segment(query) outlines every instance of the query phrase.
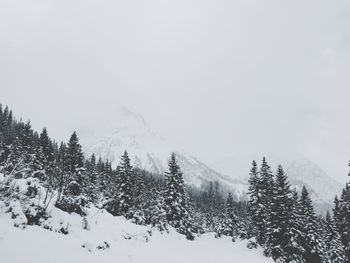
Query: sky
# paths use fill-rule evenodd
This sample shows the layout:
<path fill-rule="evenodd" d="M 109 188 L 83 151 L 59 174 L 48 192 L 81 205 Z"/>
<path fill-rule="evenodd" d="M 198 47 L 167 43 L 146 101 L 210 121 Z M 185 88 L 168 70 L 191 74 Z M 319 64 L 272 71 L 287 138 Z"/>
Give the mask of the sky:
<path fill-rule="evenodd" d="M 0 0 L 0 102 L 10 106 L 16 115 L 31 120 L 33 127 L 39 130 L 45 125 L 53 138 L 67 140 L 72 131 L 83 126 L 101 129 L 95 123 L 101 116 L 113 120 L 115 108 L 123 105 L 144 116 L 150 126 L 171 141 L 211 164 L 232 156 L 256 154 L 301 155 L 319 164 L 328 174 L 342 182 L 347 179 L 347 162 L 350 158 L 350 2 L 345 0 L 334 1 L 318 0 L 303 1 L 257 0 L 127 0 Z"/>

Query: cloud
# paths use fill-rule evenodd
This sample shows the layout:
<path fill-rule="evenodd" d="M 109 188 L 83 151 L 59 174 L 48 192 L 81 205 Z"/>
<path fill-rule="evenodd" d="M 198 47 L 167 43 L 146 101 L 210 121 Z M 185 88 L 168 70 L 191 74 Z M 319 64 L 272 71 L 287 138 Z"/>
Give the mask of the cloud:
<path fill-rule="evenodd" d="M 211 0 L 147 1 L 47 0 L 9 1 L 0 2 L 0 88 L 2 103 L 9 104 L 21 116 L 32 119 L 32 123 L 38 128 L 46 125 L 54 136 L 60 139 L 67 138 L 72 130 L 84 125 L 96 129 L 94 118 L 114 118 L 113 113 L 117 105 L 125 105 L 143 114 L 152 126 L 180 146 L 208 161 L 235 153 L 296 151 L 326 166 L 329 172 L 340 178 L 346 169 L 344 161 L 348 158 L 350 125 L 346 122 L 348 111 L 350 55 L 349 44 L 350 4 L 346 1 L 301 1 L 283 2 L 274 0 L 262 1 L 255 0 L 241 1 Z M 331 160 L 334 155 L 339 161 Z"/>

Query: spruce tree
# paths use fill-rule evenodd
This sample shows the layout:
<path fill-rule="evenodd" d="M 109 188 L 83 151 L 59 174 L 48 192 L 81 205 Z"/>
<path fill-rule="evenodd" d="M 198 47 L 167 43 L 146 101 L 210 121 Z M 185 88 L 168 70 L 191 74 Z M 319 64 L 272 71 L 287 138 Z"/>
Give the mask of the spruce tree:
<path fill-rule="evenodd" d="M 272 171 L 271 173 L 270 167 L 267 163 L 265 157 L 262 159 L 262 164 L 259 172 L 258 172 L 256 163 L 257 162 L 253 161 L 253 165 L 250 174 L 248 194 L 250 198 L 249 199 L 249 211 L 252 221 L 255 226 L 255 234 L 257 241 L 261 246 L 265 245 L 267 234 L 268 222 L 270 215 L 270 208 L 272 200 L 273 188 L 274 181 Z"/>
<path fill-rule="evenodd" d="M 128 154 L 126 150 L 121 158 L 121 162 L 118 167 L 118 177 L 116 193 L 117 194 L 116 198 L 118 209 L 117 207 L 117 212 L 119 215 L 123 215 L 128 217 L 132 215 L 127 214 L 132 205 L 132 199 L 133 195 L 132 188 L 132 184 L 134 173 L 133 168 L 130 163 L 130 159 Z"/>
<path fill-rule="evenodd" d="M 16 126 L 15 136 L 13 142 L 10 146 L 10 150 L 8 155 L 5 169 L 8 174 L 14 175 L 18 178 L 26 177 L 30 176 L 32 171 L 33 171 L 32 167 L 34 166 L 34 149 L 33 132 L 31 128 L 30 122 L 25 123 L 21 122 Z"/>
<path fill-rule="evenodd" d="M 166 208 L 166 214 L 167 222 L 181 233 L 186 234 L 191 239 L 191 234 L 190 215 L 188 210 L 189 206 L 189 199 L 185 187 L 182 173 L 176 159 L 175 153 L 172 153 L 168 165 L 168 172 L 165 173 L 166 179 L 166 189 L 164 193 L 164 196 Z"/>
<path fill-rule="evenodd" d="M 34 166 L 33 169 L 36 174 L 37 177 L 42 177 L 43 180 L 48 180 L 52 173 L 54 167 L 54 163 L 55 159 L 53 143 L 51 141 L 48 135 L 46 128 L 45 127 L 39 137 L 38 143 L 34 146 L 35 148 Z"/>
<path fill-rule="evenodd" d="M 58 171 L 58 177 L 57 181 L 58 187 L 58 195 L 57 199 L 59 202 L 63 194 L 66 190 L 70 181 L 69 170 L 68 172 L 67 155 L 67 149 L 66 145 L 62 142 L 61 142 L 57 155 L 57 159 L 56 163 Z"/>
<path fill-rule="evenodd" d="M 279 165 L 277 171 L 276 179 L 273 188 L 273 192 L 271 200 L 270 211 L 270 216 L 266 219 L 268 219 L 267 228 L 267 240 L 266 244 L 265 253 L 267 256 L 271 256 L 275 261 L 283 259 L 284 261 L 286 258 L 286 252 L 285 248 L 289 245 L 290 239 L 289 234 L 290 224 L 291 208 L 290 206 L 291 192 L 289 183 L 288 183 L 286 174 L 285 174 L 281 165 Z"/>
<path fill-rule="evenodd" d="M 335 196 L 333 212 L 334 223 L 338 230 L 339 230 L 340 222 L 341 224 L 340 211 L 340 203 L 337 195 Z"/>
<path fill-rule="evenodd" d="M 343 189 L 341 197 L 339 202 L 339 214 L 335 214 L 335 218 L 338 222 L 338 228 L 345 251 L 347 258 L 350 259 L 350 185 L 346 183 L 346 187 Z"/>
<path fill-rule="evenodd" d="M 320 263 L 327 262 L 326 251 L 326 247 L 324 241 L 321 236 L 319 227 L 312 203 L 311 199 L 307 190 L 305 186 L 303 186 L 300 200 L 302 221 L 302 225 L 303 243 L 302 245 L 305 251 L 303 257 L 306 262 L 315 263 Z"/>
<path fill-rule="evenodd" d="M 290 213 L 289 215 L 288 234 L 288 239 L 285 244 L 287 245 L 284 247 L 285 255 L 285 262 L 304 262 L 303 253 L 304 255 L 305 250 L 303 247 L 304 236 L 303 231 L 303 219 L 301 205 L 297 191 L 293 188 L 291 195 L 291 197 L 288 204 Z"/>
<path fill-rule="evenodd" d="M 82 152 L 82 148 L 79 142 L 76 132 L 73 132 L 68 143 L 66 153 L 66 159 L 65 168 L 69 174 L 70 178 L 69 187 L 69 193 L 77 196 L 81 194 L 83 186 L 83 165 L 84 157 Z"/>
<path fill-rule="evenodd" d="M 346 259 L 345 251 L 338 232 L 334 222 L 329 212 L 328 210 L 325 219 L 325 243 L 327 247 L 327 249 L 328 259 L 333 263 L 343 263 L 347 262 L 347 257 Z"/>
<path fill-rule="evenodd" d="M 272 200 L 273 190 L 274 185 L 273 174 L 271 170 L 269 164 L 268 166 L 265 156 L 262 161 L 262 164 L 260 170 L 259 186 L 261 195 L 261 201 L 262 206 L 261 213 L 261 227 L 258 240 L 261 245 L 264 245 L 266 241 L 268 228 L 268 222 L 270 217 Z"/>
<path fill-rule="evenodd" d="M 40 135 L 39 140 L 40 149 L 42 156 L 43 160 L 42 161 L 44 169 L 47 167 L 52 166 L 55 158 L 54 154 L 54 150 L 53 145 L 48 135 L 47 130 L 45 127 Z"/>
<path fill-rule="evenodd" d="M 236 205 L 234 201 L 231 193 L 229 193 L 227 198 L 226 205 L 226 220 L 227 234 L 232 237 L 233 242 L 234 241 L 238 234 L 238 220 L 237 209 Z"/>
<path fill-rule="evenodd" d="M 252 225 L 252 229 L 248 232 L 252 232 L 248 234 L 249 237 L 254 236 L 255 236 L 258 240 L 260 235 L 260 231 L 262 231 L 264 223 L 262 220 L 262 203 L 260 190 L 259 179 L 259 173 L 257 165 L 255 161 L 252 162 L 252 167 L 250 171 L 248 194 L 249 198 L 248 205 L 248 211 Z"/>
<path fill-rule="evenodd" d="M 97 178 L 96 159 L 95 154 L 92 154 L 89 160 L 86 160 L 85 165 L 85 170 L 86 178 L 84 186 L 84 191 L 89 200 L 95 203 L 98 199 L 100 195 L 99 191 L 99 187 Z"/>

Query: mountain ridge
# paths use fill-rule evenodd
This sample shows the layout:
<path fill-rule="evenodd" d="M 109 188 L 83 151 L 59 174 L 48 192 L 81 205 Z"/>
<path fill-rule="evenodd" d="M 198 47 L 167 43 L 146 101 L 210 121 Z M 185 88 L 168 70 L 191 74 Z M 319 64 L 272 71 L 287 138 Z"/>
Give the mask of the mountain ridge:
<path fill-rule="evenodd" d="M 237 199 L 245 199 L 248 186 L 247 180 L 249 175 L 250 164 L 253 157 L 250 161 L 238 163 L 233 160 L 228 159 L 228 168 L 224 174 L 217 167 L 213 168 L 204 163 L 194 156 L 178 149 L 170 143 L 159 133 L 149 128 L 145 119 L 143 116 L 130 110 L 123 106 L 114 116 L 115 123 L 111 122 L 103 127 L 107 127 L 98 131 L 91 131 L 90 134 L 85 132 L 81 139 L 84 150 L 89 155 L 93 153 L 101 157 L 110 161 L 114 167 L 116 167 L 124 150 L 128 150 L 134 166 L 148 171 L 152 173 L 163 174 L 167 168 L 167 162 L 171 152 L 175 152 L 178 157 L 178 161 L 184 173 L 184 178 L 186 183 L 199 188 L 211 181 L 218 181 L 222 186 L 223 190 L 233 192 Z M 309 188 L 313 199 L 316 203 L 325 204 L 330 207 L 335 195 L 341 193 L 342 185 L 329 176 L 316 164 L 311 161 L 304 158 L 296 158 L 289 160 L 274 156 L 268 157 L 267 160 L 271 164 L 273 172 L 279 163 L 281 163 L 289 177 L 292 187 L 300 190 L 303 184 Z M 232 171 L 227 174 L 227 170 Z"/>

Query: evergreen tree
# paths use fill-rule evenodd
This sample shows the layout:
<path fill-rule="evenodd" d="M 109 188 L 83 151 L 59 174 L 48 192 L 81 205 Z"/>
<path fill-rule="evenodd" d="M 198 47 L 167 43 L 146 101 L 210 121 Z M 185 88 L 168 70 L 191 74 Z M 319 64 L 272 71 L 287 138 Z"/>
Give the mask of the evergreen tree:
<path fill-rule="evenodd" d="M 226 203 L 226 217 L 227 235 L 231 236 L 233 241 L 234 241 L 238 234 L 238 220 L 237 209 L 236 205 L 234 201 L 231 193 L 229 193 Z"/>
<path fill-rule="evenodd" d="M 289 215 L 288 235 L 288 239 L 284 248 L 285 254 L 285 262 L 305 262 L 303 257 L 305 250 L 303 247 L 304 234 L 303 233 L 303 219 L 301 205 L 297 191 L 294 189 L 289 200 L 289 208 L 291 212 Z"/>
<path fill-rule="evenodd" d="M 83 185 L 83 178 L 82 171 L 83 173 L 84 158 L 81 146 L 78 139 L 76 132 L 73 132 L 68 143 L 66 151 L 66 158 L 65 169 L 68 173 L 70 177 L 70 180 L 68 188 L 70 194 L 77 196 L 81 194 Z"/>
<path fill-rule="evenodd" d="M 317 219 L 314 211 L 311 199 L 307 190 L 305 186 L 303 186 L 300 200 L 302 221 L 303 233 L 303 243 L 302 245 L 305 251 L 303 255 L 304 260 L 309 263 L 320 263 L 327 262 L 326 251 L 326 247 L 324 242 L 321 238 L 319 226 L 317 223 Z"/>
<path fill-rule="evenodd" d="M 46 128 L 44 128 L 37 142 L 34 147 L 35 149 L 35 154 L 33 168 L 36 177 L 42 177 L 41 179 L 43 180 L 48 179 L 47 177 L 51 176 L 54 165 L 55 158 L 54 151 L 53 143 L 51 141 L 48 135 Z"/>
<path fill-rule="evenodd" d="M 188 209 L 188 201 L 189 201 L 184 184 L 183 175 L 177 162 L 176 157 L 174 153 L 172 153 L 168 165 L 168 172 L 166 172 L 166 189 L 164 193 L 164 196 L 166 208 L 166 214 L 167 222 L 172 226 L 176 228 L 181 232 L 189 236 L 191 231 L 190 229 L 189 220 L 190 215 Z"/>
<path fill-rule="evenodd" d="M 121 158 L 121 161 L 117 169 L 117 175 L 116 186 L 114 195 L 107 205 L 107 209 L 114 215 L 122 215 L 130 218 L 134 215 L 130 215 L 129 211 L 132 205 L 133 200 L 132 199 L 133 195 L 132 188 L 132 184 L 134 173 L 133 168 L 130 163 L 130 159 L 128 155 L 127 151 L 125 151 Z"/>
<path fill-rule="evenodd" d="M 270 208 L 272 202 L 273 188 L 274 181 L 272 171 L 271 173 L 270 167 L 267 163 L 264 156 L 262 163 L 259 173 L 255 161 L 253 161 L 253 165 L 250 172 L 249 187 L 248 191 L 249 199 L 249 213 L 251 217 L 251 220 L 255 226 L 255 229 L 253 230 L 258 242 L 261 246 L 265 245 L 267 234 L 268 222 L 270 215 Z"/>
<path fill-rule="evenodd" d="M 127 214 L 132 204 L 132 199 L 133 195 L 132 190 L 133 172 L 133 168 L 130 164 L 130 159 L 127 152 L 125 151 L 121 159 L 121 163 L 118 170 L 119 179 L 118 186 L 118 200 L 120 204 L 120 211 L 123 215 Z"/>
<path fill-rule="evenodd" d="M 340 211 L 340 203 L 338 197 L 339 196 L 335 196 L 333 212 L 334 223 L 338 230 L 339 230 L 340 222 L 341 224 Z"/>
<path fill-rule="evenodd" d="M 97 174 L 96 159 L 95 154 L 92 154 L 89 160 L 86 160 L 85 165 L 85 170 L 86 178 L 84 186 L 84 191 L 86 195 L 90 201 L 96 203 L 100 195 L 99 191 L 99 187 L 97 178 Z"/>
<path fill-rule="evenodd" d="M 7 163 L 5 169 L 8 175 L 9 174 L 15 175 L 18 178 L 27 177 L 31 175 L 33 165 L 34 161 L 33 156 L 34 151 L 33 142 L 33 132 L 31 128 L 30 122 L 24 123 L 20 122 L 16 127 L 15 136 L 13 143 L 10 146 L 9 154 L 7 158 Z"/>
<path fill-rule="evenodd" d="M 346 187 L 343 189 L 341 197 L 339 203 L 339 207 L 335 209 L 335 219 L 337 220 L 338 228 L 341 238 L 342 243 L 343 243 L 346 255 L 347 258 L 350 259 L 350 185 L 346 183 Z"/>
<path fill-rule="evenodd" d="M 286 248 L 289 244 L 290 240 L 290 224 L 291 208 L 290 206 L 291 192 L 289 183 L 288 183 L 286 174 L 285 174 L 281 165 L 279 165 L 277 171 L 275 183 L 273 186 L 273 193 L 271 201 L 270 210 L 270 215 L 268 219 L 268 226 L 267 241 L 265 250 L 265 254 L 272 257 L 275 261 L 280 260 L 285 260 L 287 257 L 286 252 Z"/>
<path fill-rule="evenodd" d="M 57 184 L 58 186 L 58 194 L 57 201 L 60 201 L 61 198 L 63 193 L 65 192 L 70 180 L 68 169 L 67 160 L 67 148 L 66 146 L 62 141 L 58 150 L 57 157 L 56 165 L 57 165 L 56 170 L 58 174 Z"/>
<path fill-rule="evenodd" d="M 249 234 L 248 233 L 248 237 L 255 236 L 258 240 L 260 235 L 260 231 L 262 231 L 264 224 L 262 220 L 262 203 L 260 190 L 259 179 L 259 173 L 257 165 L 255 161 L 252 162 L 252 167 L 250 171 L 250 177 L 248 181 L 249 185 L 248 192 L 249 199 L 248 204 L 248 210 L 251 222 L 252 222 L 252 228 Z"/>
<path fill-rule="evenodd" d="M 40 151 L 42 155 L 42 162 L 44 169 L 47 167 L 52 166 L 55 159 L 53 145 L 48 135 L 47 130 L 45 127 L 40 135 L 39 140 L 40 147 Z"/>
<path fill-rule="evenodd" d="M 347 260 L 343 246 L 339 234 L 332 218 L 328 210 L 326 215 L 325 222 L 325 244 L 327 245 L 327 249 L 328 259 L 333 263 L 343 263 L 347 262 Z"/>

